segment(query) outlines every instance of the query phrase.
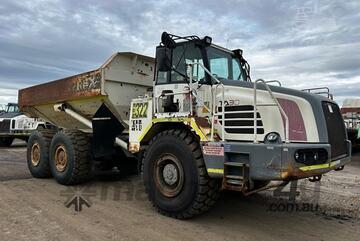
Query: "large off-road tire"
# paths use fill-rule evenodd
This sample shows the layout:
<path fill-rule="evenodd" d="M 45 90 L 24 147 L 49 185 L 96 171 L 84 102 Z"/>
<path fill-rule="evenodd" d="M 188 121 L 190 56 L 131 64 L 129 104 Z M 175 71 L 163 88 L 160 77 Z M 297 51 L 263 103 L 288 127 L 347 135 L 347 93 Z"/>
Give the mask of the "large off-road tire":
<path fill-rule="evenodd" d="M 189 130 L 171 129 L 160 133 L 152 139 L 144 155 L 143 164 L 143 178 L 146 191 L 150 200 L 158 211 L 164 215 L 180 219 L 186 219 L 202 213 L 208 210 L 217 200 L 219 195 L 220 181 L 217 179 L 211 179 L 208 175 L 205 166 L 199 142 Z"/>
<path fill-rule="evenodd" d="M 12 137 L 1 137 L 0 140 L 0 147 L 10 147 L 12 145 L 14 138 Z"/>
<path fill-rule="evenodd" d="M 50 130 L 44 130 L 42 131 L 34 131 L 30 136 L 27 142 L 27 160 L 28 168 L 32 176 L 36 178 L 46 178 L 51 177 L 51 174 L 49 164 L 49 148 L 54 132 Z"/>
<path fill-rule="evenodd" d="M 72 185 L 81 183 L 86 181 L 90 178 L 92 171 L 92 167 L 93 163 L 91 153 L 91 141 L 90 137 L 86 134 L 79 131 L 73 130 L 64 130 L 62 131 L 58 131 L 54 136 L 51 142 L 50 149 L 50 169 L 53 176 L 56 181 L 61 184 L 66 185 Z"/>

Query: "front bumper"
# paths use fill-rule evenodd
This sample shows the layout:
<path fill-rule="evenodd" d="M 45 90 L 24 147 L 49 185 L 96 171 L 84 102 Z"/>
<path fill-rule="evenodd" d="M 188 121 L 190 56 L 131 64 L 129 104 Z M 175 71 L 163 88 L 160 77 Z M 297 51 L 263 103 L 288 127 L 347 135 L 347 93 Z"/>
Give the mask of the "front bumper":
<path fill-rule="evenodd" d="M 331 158 L 331 148 L 330 144 L 301 143 L 277 144 L 249 143 L 229 142 L 224 143 L 203 143 L 203 153 L 204 159 L 209 176 L 221 178 L 224 174 L 224 167 L 225 163 L 233 162 L 242 163 L 249 167 L 249 178 L 253 180 L 292 180 L 305 178 L 323 174 L 345 165 L 351 161 L 351 143 L 348 141 L 348 153 L 336 158 Z M 328 159 L 321 164 L 311 165 L 306 165 L 295 160 L 295 152 L 302 149 L 325 149 L 328 154 Z"/>

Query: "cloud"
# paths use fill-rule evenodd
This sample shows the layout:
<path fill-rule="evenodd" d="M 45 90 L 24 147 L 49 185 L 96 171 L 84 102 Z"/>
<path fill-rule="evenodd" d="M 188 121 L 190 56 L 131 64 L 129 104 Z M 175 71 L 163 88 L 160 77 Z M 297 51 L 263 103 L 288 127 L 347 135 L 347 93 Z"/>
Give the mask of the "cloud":
<path fill-rule="evenodd" d="M 232 49 L 241 48 L 252 67 L 253 78 L 278 79 L 282 81 L 283 85 L 299 89 L 322 86 L 329 86 L 340 104 L 344 98 L 351 96 L 359 96 L 359 91 L 360 35 L 360 4 L 357 0 L 341 2 L 329 0 L 286 1 L 274 0 L 264 1 L 256 0 L 250 1 L 240 0 L 218 1 L 212 0 L 188 1 L 163 0 L 155 1 L 134 0 L 84 1 L 60 0 L 28 0 L 20 1 L 2 0 L 0 5 L 0 103 L 16 100 L 17 89 L 97 68 L 115 51 L 133 51 L 153 56 L 163 30 L 180 35 L 212 36 L 214 42 Z"/>

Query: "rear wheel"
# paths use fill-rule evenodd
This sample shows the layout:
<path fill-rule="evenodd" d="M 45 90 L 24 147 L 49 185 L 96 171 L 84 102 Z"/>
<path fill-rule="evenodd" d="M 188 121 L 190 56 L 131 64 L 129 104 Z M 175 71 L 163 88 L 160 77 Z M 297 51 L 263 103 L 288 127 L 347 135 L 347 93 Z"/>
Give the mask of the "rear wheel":
<path fill-rule="evenodd" d="M 52 140 L 50 148 L 50 169 L 53 176 L 58 183 L 65 185 L 72 185 L 84 182 L 88 180 L 91 174 L 92 169 L 91 146 L 91 142 L 90 137 L 86 134 L 79 131 L 67 130 L 63 130 L 65 131 L 60 131 L 55 134 Z"/>
<path fill-rule="evenodd" d="M 49 164 L 49 148 L 52 137 L 54 132 L 50 130 L 44 130 L 42 131 L 34 131 L 30 136 L 27 143 L 27 162 L 29 170 L 33 177 L 40 178 L 46 178 L 51 176 Z"/>
<path fill-rule="evenodd" d="M 173 129 L 162 132 L 153 138 L 144 156 L 143 165 L 143 178 L 146 191 L 150 200 L 160 213 L 176 218 L 183 219 L 189 218 L 207 211 L 216 201 L 219 195 L 220 181 L 216 179 L 211 179 L 207 173 L 198 141 L 190 131 Z"/>
<path fill-rule="evenodd" d="M 0 140 L 0 146 L 3 147 L 10 147 L 12 145 L 14 138 L 12 137 L 1 137 Z"/>

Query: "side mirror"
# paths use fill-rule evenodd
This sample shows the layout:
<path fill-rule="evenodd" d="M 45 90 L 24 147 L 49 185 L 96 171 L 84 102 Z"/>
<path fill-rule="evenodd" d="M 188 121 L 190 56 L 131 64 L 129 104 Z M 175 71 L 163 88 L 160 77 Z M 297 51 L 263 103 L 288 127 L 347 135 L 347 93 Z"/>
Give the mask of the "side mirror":
<path fill-rule="evenodd" d="M 169 48 L 163 47 L 158 47 L 156 50 L 156 61 L 157 71 L 170 71 L 171 69 L 171 60 L 170 55 L 171 57 L 171 52 Z"/>

